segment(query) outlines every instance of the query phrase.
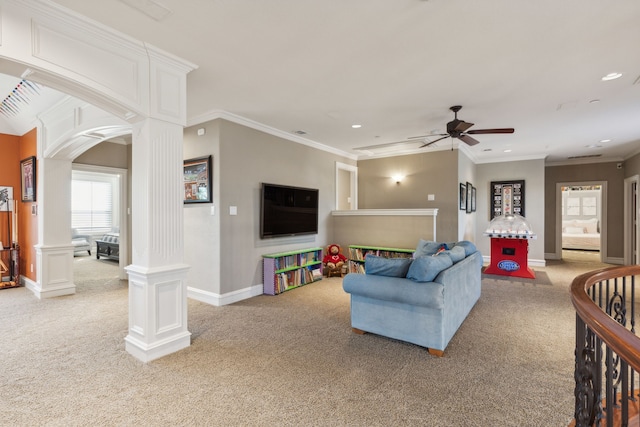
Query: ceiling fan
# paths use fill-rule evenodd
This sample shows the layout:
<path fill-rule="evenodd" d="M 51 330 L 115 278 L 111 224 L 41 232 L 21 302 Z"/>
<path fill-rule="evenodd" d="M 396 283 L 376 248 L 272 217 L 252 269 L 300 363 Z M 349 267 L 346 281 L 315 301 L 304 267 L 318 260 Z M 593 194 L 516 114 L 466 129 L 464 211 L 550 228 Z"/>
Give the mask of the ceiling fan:
<path fill-rule="evenodd" d="M 419 148 L 421 148 L 429 146 L 443 139 L 450 137 L 459 139 L 471 146 L 478 144 L 480 142 L 469 135 L 480 134 L 501 134 L 514 133 L 514 128 L 508 128 L 483 129 L 473 130 L 467 130 L 475 124 L 460 120 L 456 117 L 462 106 L 457 105 L 450 107 L 450 110 L 454 112 L 454 119 L 447 123 L 447 134 L 442 134 L 426 135 L 409 137 L 408 140 L 425 138 L 436 135 L 441 137 L 435 140 L 427 142 Z"/>

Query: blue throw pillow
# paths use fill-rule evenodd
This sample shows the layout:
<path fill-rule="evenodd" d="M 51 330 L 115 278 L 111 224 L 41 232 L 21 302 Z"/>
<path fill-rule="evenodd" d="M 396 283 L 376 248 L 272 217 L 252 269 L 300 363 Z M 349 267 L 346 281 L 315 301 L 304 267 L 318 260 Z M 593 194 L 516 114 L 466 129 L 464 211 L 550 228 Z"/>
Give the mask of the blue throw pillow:
<path fill-rule="evenodd" d="M 453 265 L 453 262 L 450 256 L 442 255 L 433 256 L 429 255 L 430 256 L 422 256 L 415 259 L 412 262 L 406 277 L 417 282 L 431 282 L 443 270 Z"/>
<path fill-rule="evenodd" d="M 453 263 L 454 264 L 462 260 L 466 257 L 466 255 L 464 247 L 460 246 L 452 246 L 451 249 L 440 252 L 437 256 L 448 255 L 451 259 Z"/>
<path fill-rule="evenodd" d="M 365 274 L 394 277 L 406 277 L 409 267 L 412 262 L 412 258 L 388 258 L 372 255 L 367 255 L 365 259 Z"/>
<path fill-rule="evenodd" d="M 433 241 L 428 241 L 420 239 L 414 254 L 414 258 L 419 258 L 417 257 L 423 256 L 432 255 L 436 253 L 444 243 L 437 242 Z"/>
<path fill-rule="evenodd" d="M 477 250 L 476 246 L 472 242 L 468 241 L 461 241 L 456 243 L 455 242 L 455 247 L 459 246 L 464 248 L 465 252 L 465 256 L 468 256 L 476 252 Z"/>

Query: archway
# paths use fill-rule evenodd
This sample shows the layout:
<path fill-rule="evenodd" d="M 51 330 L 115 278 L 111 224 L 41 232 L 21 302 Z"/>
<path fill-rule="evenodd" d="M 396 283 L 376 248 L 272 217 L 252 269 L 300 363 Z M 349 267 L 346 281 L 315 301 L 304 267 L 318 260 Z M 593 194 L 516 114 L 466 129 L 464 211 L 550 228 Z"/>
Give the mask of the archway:
<path fill-rule="evenodd" d="M 38 239 L 36 245 L 37 280 L 29 286 L 36 296 L 43 298 L 74 293 L 71 263 L 73 255 L 70 243 L 70 227 L 59 227 L 70 222 L 64 206 L 68 206 L 71 159 L 76 153 L 120 127 L 125 127 L 132 133 L 132 191 L 136 197 L 132 204 L 132 220 L 134 231 L 132 238 L 132 263 L 127 269 L 129 277 L 129 332 L 125 340 L 127 351 L 142 361 L 152 360 L 190 345 L 190 334 L 187 329 L 185 276 L 189 267 L 183 263 L 183 224 L 180 180 L 182 165 L 182 135 L 186 117 L 186 76 L 195 66 L 84 19 L 52 3 L 35 0 L 3 3 L 2 20 L 12 25 L 2 27 L 0 72 L 19 76 L 69 94 L 103 112 L 118 123 L 97 123 L 89 108 L 74 106 L 40 118 L 37 143 Z"/>

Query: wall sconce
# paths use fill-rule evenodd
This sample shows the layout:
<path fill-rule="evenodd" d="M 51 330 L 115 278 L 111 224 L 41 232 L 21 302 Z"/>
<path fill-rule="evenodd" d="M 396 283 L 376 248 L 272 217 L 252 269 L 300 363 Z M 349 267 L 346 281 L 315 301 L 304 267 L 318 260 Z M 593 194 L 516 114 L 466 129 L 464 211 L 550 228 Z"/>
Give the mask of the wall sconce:
<path fill-rule="evenodd" d="M 397 183 L 395 184 L 400 184 L 403 179 L 404 179 L 404 175 L 398 174 L 394 174 L 392 177 L 392 179 Z"/>

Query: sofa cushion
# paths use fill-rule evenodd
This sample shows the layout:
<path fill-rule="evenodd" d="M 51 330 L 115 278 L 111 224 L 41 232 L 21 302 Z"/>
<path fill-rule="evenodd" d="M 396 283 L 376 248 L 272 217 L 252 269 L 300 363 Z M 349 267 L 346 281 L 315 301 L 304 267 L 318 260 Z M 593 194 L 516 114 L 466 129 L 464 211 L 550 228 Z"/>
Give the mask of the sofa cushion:
<path fill-rule="evenodd" d="M 414 259 L 422 256 L 432 255 L 436 253 L 440 249 L 444 243 L 420 239 L 415 252 L 414 253 Z"/>
<path fill-rule="evenodd" d="M 465 257 L 467 257 L 472 254 L 478 251 L 477 250 L 477 249 L 473 242 L 467 241 L 460 241 L 455 243 L 455 246 L 463 247 L 465 251 Z"/>
<path fill-rule="evenodd" d="M 465 249 L 461 246 L 452 246 L 454 247 L 448 246 L 452 248 L 451 249 L 440 252 L 437 256 L 448 255 L 451 259 L 453 263 L 454 264 L 462 260 L 466 257 Z"/>
<path fill-rule="evenodd" d="M 410 266 L 406 277 L 417 282 L 431 282 L 440 272 L 453 265 L 453 262 L 450 256 L 444 255 L 439 255 L 435 256 L 430 255 L 426 256 L 421 256 L 413 260 Z"/>
<path fill-rule="evenodd" d="M 372 255 L 367 255 L 365 258 L 365 273 L 369 275 L 375 275 L 393 277 L 406 277 L 410 265 L 413 259 L 408 258 L 388 258 Z"/>

